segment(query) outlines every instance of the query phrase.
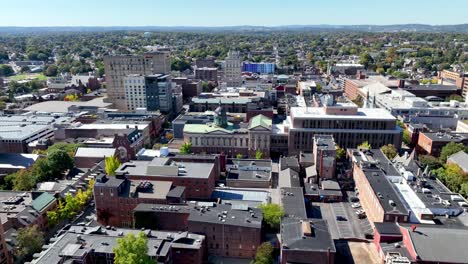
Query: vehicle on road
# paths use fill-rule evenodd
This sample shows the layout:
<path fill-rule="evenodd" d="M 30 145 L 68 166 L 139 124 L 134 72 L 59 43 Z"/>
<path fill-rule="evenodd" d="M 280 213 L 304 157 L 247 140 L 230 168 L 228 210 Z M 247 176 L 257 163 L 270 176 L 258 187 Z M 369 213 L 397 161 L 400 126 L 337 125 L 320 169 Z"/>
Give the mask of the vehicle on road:
<path fill-rule="evenodd" d="M 360 208 L 361 206 L 361 204 L 359 203 L 354 203 L 350 206 L 353 208 Z"/>

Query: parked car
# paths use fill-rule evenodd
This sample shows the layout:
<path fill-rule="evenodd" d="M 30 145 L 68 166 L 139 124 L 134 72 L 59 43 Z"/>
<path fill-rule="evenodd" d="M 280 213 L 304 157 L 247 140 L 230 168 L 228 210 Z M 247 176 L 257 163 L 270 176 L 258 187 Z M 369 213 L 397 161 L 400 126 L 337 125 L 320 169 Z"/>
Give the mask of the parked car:
<path fill-rule="evenodd" d="M 354 196 L 351 196 L 348 198 L 349 202 L 354 203 L 359 202 L 359 198 Z"/>
<path fill-rule="evenodd" d="M 345 217 L 341 216 L 336 216 L 336 220 L 339 221 L 347 221 L 347 219 Z"/>
<path fill-rule="evenodd" d="M 359 203 L 352 203 L 351 207 L 354 208 L 360 208 L 361 206 L 361 204 Z"/>

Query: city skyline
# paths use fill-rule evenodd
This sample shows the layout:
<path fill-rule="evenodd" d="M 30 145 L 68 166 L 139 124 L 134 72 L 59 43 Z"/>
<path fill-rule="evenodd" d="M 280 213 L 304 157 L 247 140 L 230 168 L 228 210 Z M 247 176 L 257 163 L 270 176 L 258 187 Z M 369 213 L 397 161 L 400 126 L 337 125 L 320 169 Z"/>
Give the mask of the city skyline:
<path fill-rule="evenodd" d="M 29 27 L 80 26 L 149 26 L 178 27 L 182 26 L 213 27 L 250 25 L 256 26 L 313 25 L 380 25 L 413 24 L 447 25 L 468 23 L 463 11 L 468 7 L 468 2 L 461 0 L 452 1 L 451 5 L 444 6 L 444 13 L 437 8 L 438 2 L 434 0 L 424 1 L 424 5 L 419 1 L 410 1 L 396 0 L 385 6 L 369 0 L 362 0 L 357 3 L 334 0 L 325 2 L 315 2 L 299 0 L 287 5 L 278 1 L 259 1 L 251 2 L 244 0 L 232 2 L 223 2 L 208 0 L 202 3 L 190 0 L 179 3 L 163 1 L 156 1 L 140 0 L 129 2 L 107 0 L 96 2 L 86 0 L 75 2 L 52 0 L 46 3 L 29 0 L 20 3 L 9 3 L 2 6 L 3 11 L 0 27 L 10 26 Z M 210 7 L 208 12 L 206 6 Z"/>

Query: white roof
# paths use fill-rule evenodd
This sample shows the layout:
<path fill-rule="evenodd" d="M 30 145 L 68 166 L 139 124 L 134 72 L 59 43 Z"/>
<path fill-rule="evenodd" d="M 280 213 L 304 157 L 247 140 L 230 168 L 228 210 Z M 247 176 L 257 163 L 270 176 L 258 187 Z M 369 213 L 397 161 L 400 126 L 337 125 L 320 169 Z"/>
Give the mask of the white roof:
<path fill-rule="evenodd" d="M 75 154 L 75 157 L 90 157 L 97 158 L 114 156 L 116 149 L 114 148 L 85 148 L 82 147 L 78 148 Z"/>
<path fill-rule="evenodd" d="M 127 129 L 127 125 L 130 128 L 134 128 L 138 127 L 139 130 L 145 129 L 148 125 L 147 123 L 136 124 L 134 123 L 97 123 L 99 124 L 93 123 L 89 123 L 91 124 L 82 124 L 78 126 L 77 127 L 77 128 L 82 129 L 111 129 L 115 130 L 120 129 Z"/>
<path fill-rule="evenodd" d="M 358 119 L 363 120 L 395 120 L 396 118 L 384 109 L 372 108 L 374 109 L 362 108 L 358 108 L 358 113 L 355 115 L 329 115 L 325 114 L 324 108 L 320 107 L 291 107 L 291 115 L 293 118 L 316 119 L 328 119 L 347 120 L 349 119 L 354 120 Z"/>

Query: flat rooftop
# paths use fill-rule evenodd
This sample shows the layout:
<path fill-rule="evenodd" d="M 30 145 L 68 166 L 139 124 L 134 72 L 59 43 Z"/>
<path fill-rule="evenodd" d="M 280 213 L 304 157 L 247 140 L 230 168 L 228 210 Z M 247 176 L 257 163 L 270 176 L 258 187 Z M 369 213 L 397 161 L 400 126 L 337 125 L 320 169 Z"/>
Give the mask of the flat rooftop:
<path fill-rule="evenodd" d="M 174 177 L 197 178 L 208 178 L 214 169 L 214 163 L 181 162 L 176 162 L 168 158 L 156 158 L 151 161 L 136 160 L 124 163 L 115 171 L 117 175 L 143 176 Z"/>
<path fill-rule="evenodd" d="M 353 150 L 353 162 L 357 163 L 363 171 L 368 181 L 371 186 L 375 196 L 379 198 L 379 202 L 386 213 L 390 213 L 408 215 L 409 211 L 404 204 L 396 190 L 387 178 L 387 175 L 399 175 L 398 171 L 394 168 L 390 162 L 379 149 L 375 149 L 365 152 L 357 151 Z"/>
<path fill-rule="evenodd" d="M 116 148 L 90 148 L 80 147 L 76 150 L 75 157 L 100 158 L 110 157 L 114 156 L 116 152 Z"/>
<path fill-rule="evenodd" d="M 73 106 L 77 107 L 90 108 L 107 108 L 111 106 L 111 103 L 105 103 L 102 97 L 96 98 L 89 101 L 79 101 L 75 102 L 69 101 L 49 101 L 37 103 L 26 108 L 23 110 L 30 111 L 44 112 L 61 113 L 69 113 L 69 108 Z"/>
<path fill-rule="evenodd" d="M 444 133 L 440 132 L 436 133 L 422 132 L 420 132 L 429 138 L 434 142 L 457 142 L 468 141 L 468 133 Z"/>
<path fill-rule="evenodd" d="M 198 206 L 193 210 L 189 217 L 188 221 L 218 224 L 226 225 L 239 226 L 253 228 L 257 229 L 261 229 L 262 224 L 263 216 L 261 209 L 255 208 L 241 207 L 235 209 L 234 205 L 222 204 L 213 204 L 213 206 L 204 206 L 205 210 L 202 209 L 202 206 Z"/>
<path fill-rule="evenodd" d="M 229 159 L 226 166 L 227 174 L 227 180 L 263 181 L 270 181 L 271 177 L 271 171 L 272 169 L 271 160 L 264 160 L 242 159 Z"/>
<path fill-rule="evenodd" d="M 326 115 L 324 107 L 293 107 L 290 109 L 291 117 L 295 118 L 306 119 L 326 119 L 349 120 L 377 120 L 381 121 L 386 120 L 395 120 L 397 119 L 384 109 L 374 108 L 373 109 L 367 108 L 358 108 L 358 111 L 356 115 Z"/>

